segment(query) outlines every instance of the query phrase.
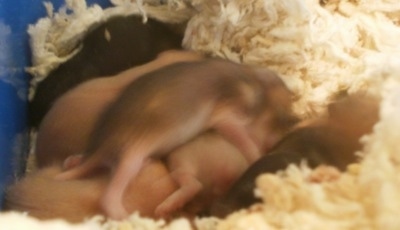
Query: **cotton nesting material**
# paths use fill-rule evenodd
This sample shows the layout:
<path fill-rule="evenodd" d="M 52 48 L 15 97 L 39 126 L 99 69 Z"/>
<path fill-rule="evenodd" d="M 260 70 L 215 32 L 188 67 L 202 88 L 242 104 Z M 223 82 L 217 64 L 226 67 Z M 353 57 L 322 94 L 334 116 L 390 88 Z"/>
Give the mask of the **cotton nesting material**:
<path fill-rule="evenodd" d="M 94 222 L 89 222 L 82 224 L 75 225 L 67 223 L 67 222 L 62 220 L 40 221 L 34 218 L 30 217 L 25 214 L 14 212 L 5 213 L 0 215 L 0 229 L 17 230 L 27 230 L 25 229 L 34 230 L 92 230 L 96 230 L 100 229 L 99 225 Z"/>
<path fill-rule="evenodd" d="M 293 110 L 302 117 L 311 117 L 320 115 L 324 112 L 325 106 L 331 101 L 333 93 L 344 90 L 351 92 L 366 90 L 375 82 L 372 71 L 376 68 L 381 68 L 388 55 L 400 57 L 400 48 L 399 43 L 400 31 L 398 26 L 394 24 L 400 18 L 390 17 L 399 11 L 399 3 L 374 0 L 366 1 L 359 1 L 359 5 L 355 5 L 347 1 L 327 1 L 326 8 L 322 7 L 318 0 L 241 0 L 221 1 L 197 1 L 201 11 L 190 20 L 186 33 L 184 43 L 186 47 L 247 64 L 267 66 L 280 74 L 297 97 Z"/>
<path fill-rule="evenodd" d="M 398 217 L 400 210 L 400 168 L 398 164 L 400 155 L 397 149 L 400 131 L 400 55 L 398 18 L 394 17 L 399 11 L 399 4 L 375 1 L 360 1 L 358 6 L 345 1 L 326 1 L 326 9 L 319 5 L 319 1 L 245 1 L 237 0 L 224 2 L 220 1 L 219 12 L 213 8 L 207 8 L 199 14 L 193 17 L 186 32 L 185 42 L 189 47 L 239 62 L 268 66 L 282 75 L 289 86 L 296 94 L 298 99 L 294 107 L 295 112 L 303 117 L 312 117 L 321 115 L 334 94 L 345 89 L 349 93 L 364 91 L 382 97 L 382 101 L 380 115 L 381 119 L 370 136 L 364 138 L 365 148 L 362 154 L 364 158 L 359 166 L 353 166 L 337 180 L 332 182 L 312 183 L 309 178 L 313 171 L 305 165 L 299 166 L 293 165 L 278 174 L 267 174 L 258 178 L 257 183 L 258 188 L 257 193 L 265 203 L 234 214 L 220 222 L 218 229 L 400 229 L 400 221 Z"/>
<path fill-rule="evenodd" d="M 394 229 L 399 229 L 400 223 L 398 216 L 400 212 L 400 156 L 398 148 L 398 142 L 400 135 L 400 120 L 398 116 L 400 112 L 400 64 L 397 69 L 392 69 L 393 75 L 385 81 L 382 87 L 382 95 L 383 99 L 380 110 L 380 121 L 376 125 L 372 134 L 364 137 L 365 147 L 362 153 L 364 157 L 361 163 L 342 174 L 338 180 L 332 182 L 314 183 L 308 179 L 313 172 L 306 166 L 297 167 L 293 165 L 276 175 L 272 174 L 264 174 L 257 179 L 258 193 L 265 203 L 254 207 L 253 211 L 247 210 L 232 215 L 222 221 L 218 229 L 294 229 Z"/>
<path fill-rule="evenodd" d="M 257 179 L 258 188 L 256 192 L 265 202 L 237 212 L 222 220 L 211 218 L 195 219 L 194 226 L 200 229 L 399 229 L 400 197 L 400 155 L 397 149 L 400 131 L 400 46 L 398 39 L 400 35 L 399 21 L 400 3 L 393 1 L 378 0 L 350 1 L 330 0 L 323 1 L 324 7 L 316 0 L 197 0 L 189 1 L 170 0 L 165 6 L 177 5 L 193 9 L 183 41 L 186 48 L 248 64 L 267 66 L 281 74 L 288 85 L 296 95 L 294 110 L 300 117 L 313 117 L 323 115 L 326 105 L 337 91 L 344 90 L 350 93 L 364 91 L 381 97 L 380 120 L 376 125 L 372 134 L 363 138 L 364 148 L 360 154 L 362 158 L 360 164 L 351 167 L 336 180 L 316 183 L 309 179 L 314 172 L 305 164 L 298 166 L 292 165 L 277 174 L 265 174 Z M 107 221 L 99 228 L 106 229 L 191 229 L 192 227 L 186 219 L 179 219 L 169 224 L 146 219 L 134 214 L 129 219 L 119 222 Z M 49 23 L 57 29 L 54 17 Z M 74 12 L 77 5 L 70 4 Z"/>
<path fill-rule="evenodd" d="M 83 223 L 77 224 L 71 224 L 61 219 L 53 220 L 41 221 L 31 217 L 26 214 L 22 214 L 17 212 L 10 212 L 8 213 L 0 214 L 0 229 L 17 230 L 24 230 L 28 229 L 33 230 L 128 230 L 132 229 L 149 230 L 153 230 L 157 229 L 162 230 L 188 230 L 192 229 L 189 222 L 184 219 L 177 219 L 168 224 L 164 221 L 161 220 L 157 221 L 150 219 L 141 217 L 137 214 L 132 215 L 124 221 L 109 221 L 105 222 L 104 218 L 100 217 L 95 217 Z M 207 226 L 201 224 L 194 224 L 197 226 Z M 206 230 L 210 228 L 202 228 Z"/>
<path fill-rule="evenodd" d="M 30 98 L 33 97 L 36 85 L 45 78 L 46 78 L 50 71 L 56 68 L 62 63 L 74 56 L 81 48 L 79 44 L 82 39 L 86 34 L 87 29 L 93 25 L 105 21 L 112 16 L 121 15 L 135 15 L 142 16 L 144 22 L 150 17 L 165 23 L 178 24 L 185 23 L 190 17 L 191 13 L 191 9 L 185 8 L 179 4 L 172 4 L 174 3 L 160 5 L 148 4 L 144 5 L 133 3 L 128 0 L 110 0 L 115 6 L 104 9 L 95 4 L 88 6 L 85 0 L 65 0 L 65 6 L 61 8 L 58 12 L 54 12 L 53 4 L 46 2 L 44 5 L 47 11 L 48 17 L 42 18 L 35 24 L 29 26 L 28 33 L 30 36 L 30 44 L 32 52 L 32 66 L 26 69 L 33 77 L 31 81 Z"/>

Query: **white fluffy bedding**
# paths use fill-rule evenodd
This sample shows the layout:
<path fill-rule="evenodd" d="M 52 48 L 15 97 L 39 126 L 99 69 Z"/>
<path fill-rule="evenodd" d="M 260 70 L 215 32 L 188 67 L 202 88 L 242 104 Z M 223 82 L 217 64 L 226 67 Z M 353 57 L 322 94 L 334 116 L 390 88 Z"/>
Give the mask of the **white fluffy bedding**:
<path fill-rule="evenodd" d="M 68 14 L 61 12 L 53 14 L 29 29 L 35 54 L 34 65 L 30 70 L 38 79 L 46 75 L 48 70 L 67 58 L 82 27 L 117 13 L 139 13 L 143 11 L 149 16 L 172 22 L 182 22 L 189 20 L 183 44 L 186 48 L 248 64 L 267 66 L 281 74 L 297 98 L 293 109 L 300 117 L 313 117 L 322 115 L 333 94 L 341 89 L 350 92 L 364 91 L 382 98 L 380 110 L 380 121 L 375 125 L 373 133 L 362 138 L 364 149 L 359 153 L 362 158 L 360 163 L 351 167 L 336 180 L 317 183 L 308 180 L 313 171 L 305 165 L 298 166 L 292 165 L 280 173 L 263 175 L 258 178 L 256 194 L 269 204 L 260 204 L 233 214 L 222 220 L 207 218 L 195 220 L 194 226 L 199 229 L 347 229 L 400 229 L 400 152 L 398 145 L 400 138 L 400 3 L 396 0 L 206 0 L 171 0 L 158 7 L 159 1 L 145 1 L 142 7 L 124 0 L 114 0 L 115 7 L 104 10 L 97 6 L 86 6 L 83 0 L 67 0 L 72 13 Z M 59 222 L 40 222 L 22 214 L 6 213 L 0 215 L 0 229 L 47 229 L 189 229 L 193 228 L 186 219 L 178 219 L 168 225 L 164 222 L 141 218 L 136 214 L 121 222 L 106 221 L 102 224 L 100 216 L 79 225 L 72 226 Z"/>

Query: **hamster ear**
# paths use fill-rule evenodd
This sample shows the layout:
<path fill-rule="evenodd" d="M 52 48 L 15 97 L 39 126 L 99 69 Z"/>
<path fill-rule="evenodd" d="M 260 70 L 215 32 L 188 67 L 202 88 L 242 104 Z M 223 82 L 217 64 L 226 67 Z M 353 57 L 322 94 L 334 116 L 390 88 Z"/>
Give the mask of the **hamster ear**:
<path fill-rule="evenodd" d="M 328 105 L 328 112 L 330 119 L 344 127 L 349 129 L 354 136 L 358 138 L 365 134 L 371 133 L 375 124 L 379 119 L 379 112 L 380 98 L 375 97 L 359 93 L 350 95 L 346 95 L 344 98 L 340 98 Z"/>
<path fill-rule="evenodd" d="M 350 95 L 346 95 L 338 98 L 334 101 L 328 105 L 328 112 L 331 118 L 336 119 L 344 119 L 348 118 L 357 120 L 359 119 L 363 120 L 363 117 L 368 116 L 368 115 L 376 119 L 378 118 L 379 114 L 378 115 L 380 100 L 378 97 L 374 97 L 369 95 L 360 93 Z"/>
<path fill-rule="evenodd" d="M 74 154 L 76 155 L 72 155 L 66 158 L 63 163 L 63 170 L 69 170 L 76 167 L 82 163 L 83 159 L 83 155 L 81 154 Z"/>
<path fill-rule="evenodd" d="M 293 113 L 292 107 L 294 99 L 294 94 L 289 89 L 281 77 L 275 72 L 267 68 L 257 67 L 253 67 L 256 77 L 261 81 L 264 86 L 266 100 L 269 109 L 272 113 L 272 124 L 276 130 L 286 131 L 290 129 L 294 125 L 299 122 L 299 118 Z"/>
<path fill-rule="evenodd" d="M 267 98 L 271 106 L 282 109 L 286 111 L 290 110 L 293 100 L 294 94 L 289 89 L 281 77 L 275 72 L 267 68 L 259 67 L 253 67 L 253 70 L 257 79 L 258 79 L 263 83 Z"/>
<path fill-rule="evenodd" d="M 265 67 L 252 67 L 253 70 L 257 78 L 263 82 L 268 88 L 281 87 L 288 89 L 285 83 L 281 77 L 275 72 Z"/>

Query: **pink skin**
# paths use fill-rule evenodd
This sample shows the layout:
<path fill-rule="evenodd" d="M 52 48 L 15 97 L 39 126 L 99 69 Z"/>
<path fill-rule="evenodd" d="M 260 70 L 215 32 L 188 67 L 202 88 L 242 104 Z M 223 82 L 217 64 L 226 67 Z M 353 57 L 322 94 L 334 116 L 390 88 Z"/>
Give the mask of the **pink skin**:
<path fill-rule="evenodd" d="M 244 158 L 242 153 L 233 145 L 216 132 L 207 132 L 172 151 L 168 156 L 166 162 L 171 174 L 170 175 L 177 184 L 179 188 L 157 207 L 155 216 L 166 217 L 183 207 L 187 210 L 194 206 L 195 210 L 208 210 L 214 201 L 224 195 L 231 186 L 242 174 L 249 166 L 249 162 Z M 267 93 L 268 109 L 260 116 L 249 124 L 249 133 L 259 149 L 264 153 L 273 147 L 298 120 L 291 112 L 291 94 L 280 79 L 276 79 L 268 82 Z"/>
<path fill-rule="evenodd" d="M 99 78 L 91 80 L 76 87 L 68 92 L 57 101 L 44 119 L 39 128 L 35 152 L 36 156 L 37 164 L 39 168 L 62 162 L 70 155 L 83 154 L 94 126 L 99 116 L 110 103 L 115 100 L 122 90 L 128 84 L 144 74 L 167 65 L 178 62 L 199 60 L 203 58 L 196 53 L 184 51 L 174 51 L 170 50 L 160 54 L 158 58 L 153 61 L 138 67 L 127 70 L 114 77 Z M 71 112 L 75 113 L 72 116 Z"/>
<path fill-rule="evenodd" d="M 166 161 L 170 174 L 165 175 L 154 182 L 155 185 L 159 184 L 168 184 L 172 179 L 178 188 L 161 202 L 155 210 L 155 216 L 166 218 L 175 214 L 182 209 L 184 213 L 195 214 L 201 211 L 209 209 L 211 205 L 215 200 L 224 195 L 230 187 L 241 175 L 248 168 L 249 164 L 238 149 L 215 132 L 206 132 L 197 137 L 174 150 L 169 154 Z M 260 119 L 252 125 L 251 133 L 257 136 L 259 144 L 265 148 L 267 146 L 271 147 L 285 133 L 280 130 L 271 129 L 271 119 Z M 84 159 L 82 155 L 75 155 L 68 158 L 65 162 L 65 167 L 68 168 L 76 167 Z M 266 140 L 262 143 L 260 139 L 269 134 L 278 137 L 272 144 L 270 138 Z M 260 130 L 265 130 L 261 135 Z M 261 129 L 258 127 L 266 127 Z"/>
<path fill-rule="evenodd" d="M 110 180 L 108 172 L 99 171 L 84 179 L 63 181 L 53 179 L 64 169 L 76 167 L 81 161 L 81 156 L 75 154 L 84 153 L 90 134 L 99 115 L 118 95 L 127 84 L 145 73 L 172 63 L 184 61 L 192 61 L 202 59 L 199 55 L 191 52 L 175 51 L 161 53 L 156 60 L 142 66 L 128 70 L 112 78 L 99 78 L 83 84 L 70 91 L 55 104 L 42 123 L 38 133 L 36 149 L 36 158 L 39 170 L 29 175 L 13 186 L 9 190 L 6 203 L 9 209 L 29 212 L 33 216 L 43 219 L 62 217 L 70 221 L 82 221 L 84 217 L 88 217 L 97 214 L 104 214 L 99 204 L 101 196 Z M 127 191 L 123 198 L 124 203 L 128 212 L 139 211 L 143 215 L 154 217 L 154 208 L 176 189 L 175 184 L 168 175 L 165 165 L 158 162 L 153 162 L 145 165 L 139 173 L 137 180 L 129 184 Z M 152 183 L 163 176 L 164 181 Z M 74 110 L 75 116 L 67 115 Z"/>
<path fill-rule="evenodd" d="M 177 211 L 182 210 L 186 213 L 190 213 L 194 214 L 200 211 L 208 209 L 214 201 L 226 193 L 232 183 L 236 181 L 247 168 L 249 164 L 238 149 L 215 132 L 207 132 L 197 137 L 174 150 L 168 155 L 166 163 L 171 173 L 156 181 L 155 184 L 159 183 L 163 184 L 172 179 L 179 187 L 163 201 L 162 201 L 155 211 L 155 216 L 160 217 L 168 217 L 177 213 Z M 252 135 L 257 141 L 258 146 L 266 151 L 280 139 L 284 135 L 285 131 L 291 127 L 291 124 L 280 124 L 280 129 L 273 128 L 272 124 L 274 116 L 284 116 L 281 114 L 274 114 L 269 111 L 266 115 L 252 123 L 250 130 Z M 75 155 L 68 158 L 65 162 L 65 168 L 71 168 L 79 164 L 84 157 Z M 286 101 L 282 100 L 278 104 L 282 104 Z"/>
<path fill-rule="evenodd" d="M 131 84 L 109 108 L 97 124 L 87 149 L 88 156 L 82 164 L 57 176 L 58 179 L 70 179 L 82 177 L 91 173 L 97 168 L 103 166 L 110 167 L 113 171 L 113 177 L 101 201 L 102 206 L 109 217 L 119 219 L 126 217 L 128 213 L 122 204 L 122 197 L 130 180 L 135 178 L 142 165 L 149 157 L 154 156 L 166 155 L 169 151 L 183 144 L 204 131 L 214 129 L 239 149 L 248 162 L 253 162 L 260 156 L 258 146 L 252 138 L 248 129 L 248 125 L 264 113 L 267 106 L 264 90 L 266 86 L 259 79 L 259 72 L 247 67 L 220 60 L 213 60 L 179 65 L 166 68 L 143 77 Z M 265 77 L 277 78 L 269 75 Z"/>
<path fill-rule="evenodd" d="M 240 152 L 229 142 L 224 139 L 218 134 L 214 132 L 207 132 L 202 134 L 171 152 L 167 159 L 168 173 L 160 177 L 153 182 L 155 185 L 171 183 L 171 179 L 178 187 L 163 200 L 160 201 L 153 214 L 157 217 L 169 218 L 181 210 L 194 214 L 208 209 L 215 199 L 221 196 L 229 189 L 231 185 L 247 168 L 250 165 Z M 81 163 L 83 155 L 74 155 L 67 158 L 63 167 L 67 169 L 75 167 Z"/>
<path fill-rule="evenodd" d="M 213 201 L 225 193 L 231 185 L 248 167 L 249 163 L 235 146 L 225 140 L 218 134 L 214 132 L 207 132 L 173 151 L 167 158 L 167 164 L 170 171 L 170 175 L 179 187 L 176 191 L 163 201 L 155 210 L 155 215 L 161 217 L 166 217 L 188 204 L 189 201 L 195 202 L 197 209 L 203 210 L 208 208 Z M 165 178 L 170 180 L 170 177 Z"/>

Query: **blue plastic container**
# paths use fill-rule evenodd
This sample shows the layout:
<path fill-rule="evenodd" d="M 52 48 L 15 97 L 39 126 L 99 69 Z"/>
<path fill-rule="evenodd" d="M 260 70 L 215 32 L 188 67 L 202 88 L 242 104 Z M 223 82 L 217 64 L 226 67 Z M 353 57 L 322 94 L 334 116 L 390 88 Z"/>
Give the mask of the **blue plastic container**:
<path fill-rule="evenodd" d="M 7 185 L 23 174 L 25 166 L 29 143 L 28 134 L 28 130 L 26 125 L 27 111 L 27 95 L 30 76 L 24 72 L 24 68 L 30 65 L 30 57 L 29 38 L 27 32 L 28 25 L 34 23 L 40 18 L 46 16 L 46 12 L 43 4 L 44 0 L 0 0 L 0 208 L 2 207 L 4 191 Z M 110 6 L 109 0 L 87 0 L 88 4 L 97 3 L 104 7 Z M 56 9 L 64 3 L 64 0 L 46 0 L 53 3 Z"/>

